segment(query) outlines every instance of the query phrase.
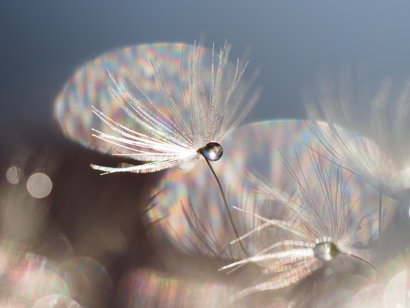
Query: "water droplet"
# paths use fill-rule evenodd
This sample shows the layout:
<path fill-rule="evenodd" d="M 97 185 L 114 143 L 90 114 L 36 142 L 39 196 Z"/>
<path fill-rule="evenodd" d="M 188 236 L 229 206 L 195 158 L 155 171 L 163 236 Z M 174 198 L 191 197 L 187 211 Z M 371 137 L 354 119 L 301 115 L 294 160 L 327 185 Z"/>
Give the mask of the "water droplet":
<path fill-rule="evenodd" d="M 219 160 L 222 156 L 223 154 L 223 150 L 222 146 L 218 143 L 214 142 L 209 142 L 203 149 L 203 154 L 207 159 L 211 161 L 215 161 Z"/>
<path fill-rule="evenodd" d="M 331 242 L 323 242 L 315 245 L 314 249 L 314 253 L 315 257 L 323 261 L 329 261 L 335 258 L 339 252 L 339 251 L 335 245 Z"/>

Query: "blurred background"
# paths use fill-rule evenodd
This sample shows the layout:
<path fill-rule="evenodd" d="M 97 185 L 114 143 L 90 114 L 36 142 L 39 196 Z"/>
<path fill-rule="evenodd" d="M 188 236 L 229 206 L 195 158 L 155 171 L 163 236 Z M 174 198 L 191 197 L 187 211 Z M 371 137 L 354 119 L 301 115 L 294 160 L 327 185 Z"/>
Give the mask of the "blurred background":
<path fill-rule="evenodd" d="M 224 45 L 225 38 L 233 45 L 231 59 L 238 58 L 247 47 L 251 46 L 249 74 L 257 65 L 263 66 L 257 81 L 264 89 L 261 99 L 243 123 L 272 119 L 305 119 L 305 113 L 300 97 L 300 87 L 310 82 L 318 71 L 324 68 L 337 75 L 342 65 L 367 66 L 370 88 L 377 89 L 385 75 L 393 77 L 393 91 L 399 91 L 410 74 L 410 19 L 408 15 L 410 3 L 395 1 L 248 1 L 244 0 L 170 1 L 78 1 L 11 1 L 3 0 L 0 4 L 0 189 L 2 204 L 1 238 L 4 242 L 0 270 L 3 274 L 14 266 L 36 269 L 36 274 L 28 274 L 20 269 L 8 274 L 6 283 L 0 283 L 2 299 L 11 293 L 7 286 L 18 280 L 19 295 L 3 307 L 47 306 L 39 301 L 46 295 L 54 294 L 50 301 L 61 303 L 61 307 L 78 304 L 84 307 L 127 307 L 130 289 L 140 287 L 136 281 L 148 281 L 163 278 L 148 271 L 138 272 L 129 278 L 133 271 L 146 268 L 165 273 L 163 279 L 174 277 L 159 259 L 156 244 L 146 236 L 151 227 L 143 217 L 149 195 L 162 173 L 140 175 L 130 174 L 117 174 L 101 177 L 89 167 L 90 163 L 114 165 L 120 160 L 85 147 L 65 137 L 53 115 L 53 106 L 57 96 L 77 68 L 107 52 L 130 45 L 164 42 L 179 42 L 190 44 L 206 31 L 205 47 Z M 40 187 L 34 192 L 27 189 L 29 177 L 40 173 Z M 228 278 L 214 276 L 211 280 L 215 289 Z M 33 294 L 29 303 L 23 303 L 24 291 Z M 197 268 L 195 258 L 188 258 L 186 265 Z M 123 287 L 125 279 L 133 280 Z M 405 234 L 406 226 L 401 229 Z"/>

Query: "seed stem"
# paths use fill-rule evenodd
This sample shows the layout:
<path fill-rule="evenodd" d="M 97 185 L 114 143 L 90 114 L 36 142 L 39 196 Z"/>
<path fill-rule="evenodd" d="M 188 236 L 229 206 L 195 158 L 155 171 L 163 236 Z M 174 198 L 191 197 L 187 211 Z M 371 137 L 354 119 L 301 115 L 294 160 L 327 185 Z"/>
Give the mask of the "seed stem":
<path fill-rule="evenodd" d="M 369 265 L 375 269 L 378 275 L 378 269 L 370 262 L 365 259 L 354 254 L 352 254 L 341 252 L 343 254 L 349 257 L 351 257 L 362 261 Z"/>
<path fill-rule="evenodd" d="M 233 230 L 235 234 L 241 248 L 247 257 L 249 257 L 249 256 L 242 243 L 240 239 L 239 238 L 239 234 L 237 230 L 233 221 L 233 219 L 230 212 L 227 201 L 220 182 L 211 164 L 206 157 L 202 154 L 217 182 L 223 199 L 226 210 L 228 214 L 229 219 Z"/>

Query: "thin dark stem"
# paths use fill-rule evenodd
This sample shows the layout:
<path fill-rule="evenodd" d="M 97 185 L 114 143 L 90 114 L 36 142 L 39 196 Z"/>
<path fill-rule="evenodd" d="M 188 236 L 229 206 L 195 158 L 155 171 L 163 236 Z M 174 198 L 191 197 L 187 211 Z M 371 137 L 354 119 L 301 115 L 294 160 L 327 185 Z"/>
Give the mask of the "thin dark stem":
<path fill-rule="evenodd" d="M 370 262 L 365 259 L 354 254 L 345 253 L 341 252 L 343 254 L 349 257 L 353 257 L 354 258 L 362 261 L 374 268 L 376 271 L 378 276 L 378 269 Z"/>
<path fill-rule="evenodd" d="M 380 186 L 379 188 L 379 219 L 378 217 L 379 221 L 379 227 L 378 225 L 379 231 L 379 238 L 380 240 L 382 229 L 382 191 Z"/>
<path fill-rule="evenodd" d="M 218 184 L 220 191 L 222 195 L 225 207 L 228 214 L 229 219 L 233 230 L 235 234 L 241 248 L 247 257 L 249 257 L 249 256 L 242 243 L 240 239 L 239 238 L 239 234 L 234 224 L 233 219 L 230 212 L 227 201 L 220 182 L 212 166 L 206 157 L 204 155 L 205 161 L 206 161 L 208 165 Z"/>

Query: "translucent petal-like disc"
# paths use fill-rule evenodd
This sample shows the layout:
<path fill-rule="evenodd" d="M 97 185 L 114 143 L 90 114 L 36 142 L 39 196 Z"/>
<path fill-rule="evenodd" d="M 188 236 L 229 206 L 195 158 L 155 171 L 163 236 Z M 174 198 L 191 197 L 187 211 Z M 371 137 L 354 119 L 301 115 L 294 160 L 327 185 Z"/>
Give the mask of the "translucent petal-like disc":
<path fill-rule="evenodd" d="M 244 171 L 256 170 L 274 186 L 290 195 L 297 193 L 299 188 L 284 165 L 284 157 L 302 181 L 309 183 L 316 204 L 324 204 L 324 197 L 306 145 L 310 144 L 312 148 L 324 154 L 328 154 L 313 135 L 305 121 L 288 120 L 286 121 L 269 121 L 256 123 L 239 128 L 223 139 L 224 157 L 219 161 L 211 163 L 227 194 L 229 206 L 236 206 L 270 219 L 281 219 L 292 220 L 292 215 L 287 214 L 281 206 L 273 204 L 264 205 L 262 196 L 254 193 Z M 194 169 L 188 173 L 177 170 L 169 171 L 157 187 L 167 189 L 158 196 L 159 204 L 149 212 L 148 219 L 153 220 L 169 215 L 157 225 L 157 236 L 174 240 L 182 249 L 208 251 L 207 247 L 198 240 L 198 230 L 207 228 L 209 232 L 207 238 L 216 241 L 225 248 L 234 237 L 222 201 L 218 187 L 207 165 L 203 163 L 196 165 Z M 366 245 L 377 230 L 377 222 L 369 215 L 377 212 L 378 192 L 345 170 L 343 173 L 346 180 L 350 177 L 346 191 L 346 197 L 351 206 L 349 210 L 349 227 L 358 227 L 360 231 L 356 238 L 358 245 Z M 244 242 L 250 254 L 254 254 L 274 243 L 273 233 L 279 230 L 271 226 L 263 229 L 267 232 L 257 232 L 257 236 L 249 236 Z M 236 227 L 241 235 L 262 225 L 261 221 L 247 214 L 231 209 Z M 395 208 L 391 199 L 383 197 L 384 216 L 383 225 L 387 225 Z M 331 164 L 325 158 L 324 164 Z M 191 221 L 191 225 L 187 221 L 187 216 Z"/>
<path fill-rule="evenodd" d="M 56 98 L 54 108 L 54 117 L 59 123 L 65 135 L 69 138 L 87 147 L 95 148 L 104 152 L 113 149 L 113 145 L 105 141 L 92 137 L 92 128 L 104 133 L 117 136 L 104 122 L 91 112 L 92 105 L 116 122 L 130 129 L 144 133 L 135 121 L 123 110 L 110 89 L 116 87 L 109 76 L 109 70 L 122 90 L 128 89 L 132 95 L 159 118 L 170 117 L 170 112 L 165 102 L 165 97 L 172 98 L 181 116 L 186 120 L 188 116 L 187 107 L 190 103 L 190 90 L 196 90 L 189 87 L 190 71 L 190 63 L 195 50 L 193 45 L 179 44 L 158 43 L 132 46 L 107 53 L 80 67 L 69 80 Z M 209 99 L 211 92 L 211 66 L 213 54 L 209 49 L 197 48 L 196 52 L 200 51 L 199 58 L 201 67 L 203 90 L 204 98 Z M 234 73 L 235 65 L 229 64 L 221 82 L 221 97 L 230 91 L 229 83 Z M 242 95 L 245 84 L 241 78 L 230 100 L 237 100 Z M 169 93 L 164 93 L 160 88 L 155 74 L 163 78 Z M 215 52 L 214 58 L 215 72 L 217 71 L 220 60 Z M 116 148 L 121 153 L 125 153 L 126 149 Z M 133 80 L 138 83 L 140 89 L 136 85 Z"/>

